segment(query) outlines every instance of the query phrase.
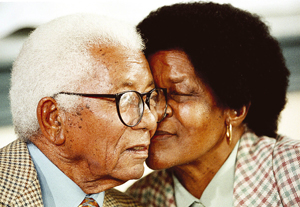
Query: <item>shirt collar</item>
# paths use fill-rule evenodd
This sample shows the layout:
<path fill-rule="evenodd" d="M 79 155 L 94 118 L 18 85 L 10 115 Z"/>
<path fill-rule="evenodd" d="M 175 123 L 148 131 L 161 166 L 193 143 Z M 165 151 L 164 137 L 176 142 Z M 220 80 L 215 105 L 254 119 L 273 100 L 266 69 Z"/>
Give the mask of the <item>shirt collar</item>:
<path fill-rule="evenodd" d="M 175 194 L 176 206 L 179 207 L 188 207 L 195 201 L 201 201 L 195 197 L 186 190 L 179 181 L 173 173 L 172 178 L 173 176 L 174 188 Z"/>
<path fill-rule="evenodd" d="M 68 177 L 47 158 L 33 143 L 27 144 L 29 152 L 35 165 L 40 183 L 41 187 L 43 201 L 45 207 L 52 206 L 72 206 L 76 207 L 82 202 L 86 195 L 76 183 L 75 183 Z M 90 195 L 90 197 L 94 198 L 101 207 L 104 200 L 104 192 L 100 192 L 102 193 L 94 194 Z"/>
<path fill-rule="evenodd" d="M 234 180 L 235 166 L 237 151 L 239 144 L 239 140 L 228 158 L 205 189 L 200 199 L 198 199 L 191 194 L 187 191 L 173 174 L 174 185 L 175 197 L 176 203 L 178 207 L 187 207 L 191 205 L 194 201 L 199 202 L 206 207 L 213 206 L 233 206 L 233 188 Z"/>

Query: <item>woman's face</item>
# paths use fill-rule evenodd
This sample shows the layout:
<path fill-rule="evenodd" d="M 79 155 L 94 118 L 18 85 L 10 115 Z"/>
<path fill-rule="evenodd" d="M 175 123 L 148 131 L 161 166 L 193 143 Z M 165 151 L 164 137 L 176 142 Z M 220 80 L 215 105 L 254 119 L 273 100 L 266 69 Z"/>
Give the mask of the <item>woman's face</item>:
<path fill-rule="evenodd" d="M 176 50 L 170 50 L 168 51 L 159 51 L 150 57 L 149 61 L 155 82 L 158 87 L 167 88 L 168 92 L 168 115 L 158 126 L 156 134 L 151 140 L 149 152 L 149 156 L 146 162 L 149 167 L 153 169 L 161 169 L 190 164 L 194 164 L 206 162 L 216 163 L 221 155 L 222 158 L 222 151 L 225 147 L 226 141 L 225 136 L 226 130 L 225 115 L 225 111 L 218 106 L 210 88 L 205 85 L 203 81 L 196 76 L 193 66 L 184 52 Z"/>

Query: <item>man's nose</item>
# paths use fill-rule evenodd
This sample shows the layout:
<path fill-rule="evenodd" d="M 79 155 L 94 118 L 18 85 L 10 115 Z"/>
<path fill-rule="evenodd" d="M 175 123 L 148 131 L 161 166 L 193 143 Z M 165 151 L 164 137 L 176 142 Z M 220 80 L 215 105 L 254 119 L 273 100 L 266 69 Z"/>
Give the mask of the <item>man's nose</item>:
<path fill-rule="evenodd" d="M 151 112 L 147 104 L 144 104 L 144 111 L 143 116 L 140 122 L 140 123 L 133 127 L 131 128 L 138 129 L 143 129 L 152 130 L 156 128 L 157 126 L 157 116 L 156 112 Z"/>

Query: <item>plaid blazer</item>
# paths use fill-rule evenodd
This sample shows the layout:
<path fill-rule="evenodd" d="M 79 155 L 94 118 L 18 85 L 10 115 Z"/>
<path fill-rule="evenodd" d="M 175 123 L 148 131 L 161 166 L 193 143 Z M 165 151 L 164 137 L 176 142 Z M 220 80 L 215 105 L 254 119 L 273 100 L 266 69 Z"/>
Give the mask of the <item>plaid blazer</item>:
<path fill-rule="evenodd" d="M 292 140 L 284 137 L 280 137 L 276 140 L 268 137 L 258 137 L 252 133 L 246 133 L 241 138 L 236 160 L 234 187 L 233 198 L 234 206 L 290 206 L 300 206 L 300 140 Z M 171 169 L 170 170 L 155 171 L 149 175 L 133 184 L 126 192 L 134 197 L 147 207 L 176 207 Z"/>
<path fill-rule="evenodd" d="M 19 140 L 16 140 L 0 150 L 0 206 L 21 207 L 21 206 L 34 207 L 39 207 L 43 205 L 41 190 L 36 171 L 32 160 L 28 151 L 26 143 Z M 105 191 L 105 195 L 103 207 L 132 207 L 141 206 L 129 196 L 114 189 L 109 190 Z"/>

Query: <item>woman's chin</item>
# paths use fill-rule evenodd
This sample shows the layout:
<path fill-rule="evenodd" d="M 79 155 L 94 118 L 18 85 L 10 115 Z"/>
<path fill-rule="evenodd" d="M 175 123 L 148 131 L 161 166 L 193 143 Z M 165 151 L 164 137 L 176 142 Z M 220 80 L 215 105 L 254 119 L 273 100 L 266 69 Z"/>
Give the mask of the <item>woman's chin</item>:
<path fill-rule="evenodd" d="M 172 163 L 173 162 L 168 162 L 165 160 L 161 159 L 147 158 L 146 161 L 147 166 L 151 169 L 154 170 L 160 170 L 170 168 L 174 166 Z"/>

